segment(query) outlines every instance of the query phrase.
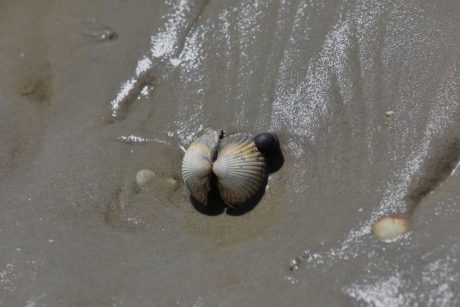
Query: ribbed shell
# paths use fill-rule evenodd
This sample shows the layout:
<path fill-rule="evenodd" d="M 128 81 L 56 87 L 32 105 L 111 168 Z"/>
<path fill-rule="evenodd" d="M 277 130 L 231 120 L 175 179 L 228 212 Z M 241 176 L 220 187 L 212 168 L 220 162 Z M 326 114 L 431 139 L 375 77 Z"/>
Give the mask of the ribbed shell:
<path fill-rule="evenodd" d="M 221 133 L 221 130 L 207 130 L 202 136 L 192 143 L 185 153 L 182 164 L 182 174 L 184 182 L 194 198 L 199 202 L 203 204 L 207 204 L 207 196 L 210 189 L 210 183 L 212 168 L 212 162 L 217 150 L 217 147 Z"/>
<path fill-rule="evenodd" d="M 212 168 L 213 172 L 217 177 L 217 181 L 220 195 L 227 205 L 231 207 L 235 207 L 247 201 L 259 191 L 265 182 L 266 178 L 265 165 L 265 160 L 255 145 L 251 136 L 245 133 L 237 133 L 224 138 L 219 145 L 218 156 Z"/>

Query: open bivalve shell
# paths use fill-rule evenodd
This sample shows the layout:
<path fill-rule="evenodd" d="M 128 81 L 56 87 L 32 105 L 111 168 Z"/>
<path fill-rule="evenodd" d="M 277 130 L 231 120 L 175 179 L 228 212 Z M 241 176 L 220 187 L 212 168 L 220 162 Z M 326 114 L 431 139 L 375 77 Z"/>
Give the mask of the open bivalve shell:
<path fill-rule="evenodd" d="M 186 152 L 182 166 L 182 172 L 185 184 L 189 189 L 193 197 L 202 204 L 206 204 L 207 200 L 207 194 L 210 190 L 210 179 L 212 175 L 216 176 L 219 193 L 226 204 L 231 207 L 235 207 L 248 201 L 260 191 L 267 179 L 265 159 L 254 143 L 254 138 L 250 135 L 246 133 L 236 133 L 223 138 L 215 142 L 215 135 L 219 135 L 219 133 L 214 134 L 208 131 L 193 143 Z M 213 142 L 205 142 L 202 138 L 208 139 L 210 134 L 214 135 Z"/>

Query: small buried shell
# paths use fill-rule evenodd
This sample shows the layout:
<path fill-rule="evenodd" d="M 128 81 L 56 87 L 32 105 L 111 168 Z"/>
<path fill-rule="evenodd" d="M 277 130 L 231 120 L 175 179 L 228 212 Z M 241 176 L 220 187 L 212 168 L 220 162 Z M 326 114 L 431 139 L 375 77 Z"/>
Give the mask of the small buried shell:
<path fill-rule="evenodd" d="M 213 172 L 217 177 L 217 183 L 221 197 L 228 206 L 233 207 L 246 202 L 260 190 L 266 181 L 265 161 L 262 155 L 255 145 L 253 139 L 249 134 L 243 133 L 237 133 L 224 138 L 219 145 L 218 156 L 213 166 Z"/>
<path fill-rule="evenodd" d="M 384 217 L 379 220 L 374 224 L 372 228 L 373 232 L 379 240 L 384 241 L 390 241 L 395 239 L 399 237 L 403 234 L 408 231 L 411 225 L 408 219 L 400 215 L 389 215 L 391 216 Z"/>
<path fill-rule="evenodd" d="M 155 176 L 155 174 L 152 170 L 146 169 L 142 169 L 137 172 L 135 177 L 137 186 L 140 188 L 142 188 L 146 186 Z"/>
<path fill-rule="evenodd" d="M 201 203 L 206 204 L 207 200 L 207 196 L 210 189 L 210 181 L 212 169 L 212 163 L 217 153 L 217 146 L 223 130 L 207 130 L 202 136 L 192 143 L 185 153 L 182 164 L 182 174 L 184 182 L 194 198 Z"/>

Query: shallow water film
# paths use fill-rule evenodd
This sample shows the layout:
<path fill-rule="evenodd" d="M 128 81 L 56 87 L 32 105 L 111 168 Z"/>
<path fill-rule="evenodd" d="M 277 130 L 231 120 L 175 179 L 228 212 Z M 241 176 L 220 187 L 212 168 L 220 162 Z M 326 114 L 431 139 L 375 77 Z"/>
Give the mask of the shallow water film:
<path fill-rule="evenodd" d="M 112 1 L 0 0 L 0 274 L 0 306 L 458 306 L 460 302 L 460 169 L 460 1 L 388 0 L 313 1 L 309 0 L 165 0 Z M 277 132 L 284 159 L 283 167 L 269 176 L 265 194 L 253 209 L 236 216 L 225 211 L 205 215 L 192 205 L 180 174 L 183 152 L 204 129 L 210 126 L 227 131 Z M 404 221 L 386 225 L 374 227 L 376 221 Z M 373 229 L 384 229 L 381 241 Z"/>

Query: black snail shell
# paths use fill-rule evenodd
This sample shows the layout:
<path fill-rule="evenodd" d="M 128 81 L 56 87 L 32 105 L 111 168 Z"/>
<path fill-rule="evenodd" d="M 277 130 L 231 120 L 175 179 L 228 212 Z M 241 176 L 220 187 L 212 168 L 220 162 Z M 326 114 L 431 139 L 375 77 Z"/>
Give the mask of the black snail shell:
<path fill-rule="evenodd" d="M 273 133 L 259 133 L 261 134 L 257 134 L 254 138 L 254 142 L 256 146 L 263 155 L 268 155 L 272 154 L 276 151 L 279 146 L 279 143 L 277 135 Z"/>
<path fill-rule="evenodd" d="M 226 204 L 230 207 L 235 207 L 248 201 L 264 186 L 267 177 L 266 162 L 263 153 L 273 151 L 270 146 L 279 144 L 276 135 L 260 134 L 255 138 L 247 133 L 240 132 L 224 137 L 222 130 L 207 129 L 202 136 L 192 143 L 185 153 L 182 164 L 182 174 L 185 184 L 190 191 L 194 199 L 203 204 L 207 204 L 207 196 L 211 188 L 211 176 L 216 175 L 219 193 Z"/>

